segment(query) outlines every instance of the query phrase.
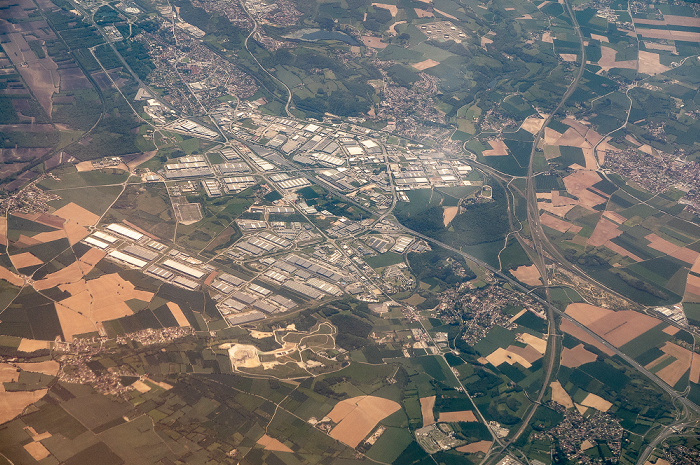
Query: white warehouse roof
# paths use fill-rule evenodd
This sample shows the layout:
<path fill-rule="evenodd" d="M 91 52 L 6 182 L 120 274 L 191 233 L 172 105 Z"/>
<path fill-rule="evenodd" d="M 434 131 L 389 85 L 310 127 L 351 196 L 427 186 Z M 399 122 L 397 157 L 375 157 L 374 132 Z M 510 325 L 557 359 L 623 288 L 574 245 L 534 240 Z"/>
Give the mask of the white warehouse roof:
<path fill-rule="evenodd" d="M 140 240 L 143 236 L 143 234 L 131 229 L 116 223 L 112 223 L 105 228 L 109 230 L 136 241 Z"/>

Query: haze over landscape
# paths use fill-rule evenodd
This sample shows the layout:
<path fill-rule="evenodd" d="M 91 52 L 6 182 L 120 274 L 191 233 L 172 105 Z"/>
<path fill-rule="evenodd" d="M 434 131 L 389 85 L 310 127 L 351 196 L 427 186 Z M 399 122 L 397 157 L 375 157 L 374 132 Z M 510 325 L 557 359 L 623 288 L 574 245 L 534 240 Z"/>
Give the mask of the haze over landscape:
<path fill-rule="evenodd" d="M 382 0 L 15 0 L 0 1 L 0 465 L 353 464 L 413 465 L 700 464 L 700 45 L 700 6 L 681 0 Z"/>

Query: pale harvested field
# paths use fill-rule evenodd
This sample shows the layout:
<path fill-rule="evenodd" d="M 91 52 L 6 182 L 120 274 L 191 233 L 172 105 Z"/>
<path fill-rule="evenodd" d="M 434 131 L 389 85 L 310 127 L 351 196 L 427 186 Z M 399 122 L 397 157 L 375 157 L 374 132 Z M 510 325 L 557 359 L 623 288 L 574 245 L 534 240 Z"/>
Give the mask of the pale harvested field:
<path fill-rule="evenodd" d="M 608 43 L 609 41 L 609 39 L 605 36 L 591 33 L 591 39 L 597 40 L 601 42 L 605 42 Z"/>
<path fill-rule="evenodd" d="M 70 203 L 53 213 L 66 220 L 63 226 L 70 243 L 73 245 L 81 240 L 89 234 L 85 227 L 95 225 L 99 220 L 99 216 L 74 203 Z"/>
<path fill-rule="evenodd" d="M 668 384 L 673 387 L 691 367 L 691 358 L 694 358 L 693 353 L 686 349 L 670 342 L 666 342 L 661 348 L 664 353 L 677 359 L 669 365 L 657 372 L 656 375 L 658 376 Z"/>
<path fill-rule="evenodd" d="M 596 131 L 592 129 L 589 129 L 585 134 L 585 138 L 588 143 L 592 146 L 596 145 L 597 144 L 602 141 L 603 137 L 603 136 Z"/>
<path fill-rule="evenodd" d="M 467 453 L 476 453 L 480 452 L 484 453 L 488 452 L 492 444 L 492 441 L 483 440 L 455 448 L 458 452 Z"/>
<path fill-rule="evenodd" d="M 559 54 L 562 59 L 563 60 L 567 62 L 576 62 L 577 60 L 577 54 L 574 54 L 562 53 L 560 54 Z"/>
<path fill-rule="evenodd" d="M 700 359 L 697 355 L 693 357 L 689 380 L 692 382 L 697 383 L 695 384 L 700 383 Z"/>
<path fill-rule="evenodd" d="M 1 218 L 0 216 L 0 245 L 8 245 L 7 242 L 7 218 L 6 216 L 2 216 Z"/>
<path fill-rule="evenodd" d="M 92 248 L 87 251 L 84 255 L 80 257 L 80 262 L 90 267 L 94 266 L 101 260 L 106 256 L 106 252 L 100 250 L 98 249 Z"/>
<path fill-rule="evenodd" d="M 412 66 L 416 69 L 420 71 L 436 66 L 440 64 L 441 63 L 432 59 L 426 59 L 426 60 L 416 63 L 412 64 Z"/>
<path fill-rule="evenodd" d="M 646 144 L 639 146 L 639 150 L 649 155 L 653 155 L 654 154 L 653 150 L 651 146 L 647 144 Z"/>
<path fill-rule="evenodd" d="M 594 353 L 587 351 L 582 343 L 575 347 L 571 349 L 565 347 L 562 352 L 561 363 L 564 366 L 571 368 L 575 368 L 587 363 L 595 362 L 597 357 Z"/>
<path fill-rule="evenodd" d="M 696 302 L 700 303 L 700 286 L 686 284 L 686 287 L 684 295 L 684 302 Z M 692 274 L 687 276 L 692 277 Z"/>
<path fill-rule="evenodd" d="M 66 232 L 60 228 L 59 230 L 44 232 L 36 234 L 31 238 L 42 243 L 46 243 L 66 238 Z"/>
<path fill-rule="evenodd" d="M 0 393 L 5 391 L 3 383 L 8 382 L 15 382 L 18 380 L 19 372 L 15 366 L 8 363 L 0 363 Z"/>
<path fill-rule="evenodd" d="M 627 220 L 625 217 L 615 212 L 611 211 L 606 211 L 601 215 L 604 217 L 620 225 L 624 224 Z"/>
<path fill-rule="evenodd" d="M 35 391 L 0 392 L 0 424 L 7 422 L 23 412 L 25 408 L 42 398 L 47 392 L 47 388 Z"/>
<path fill-rule="evenodd" d="M 633 311 L 625 310 L 627 311 L 618 311 L 593 323 L 588 327 L 597 334 L 614 346 L 619 347 L 634 339 L 645 332 L 661 323 L 658 319 Z"/>
<path fill-rule="evenodd" d="M 665 254 L 670 254 L 681 248 L 681 247 L 664 239 L 660 237 L 654 233 L 645 236 L 645 238 L 651 242 L 647 245 L 652 248 Z M 692 265 L 697 257 L 693 257 L 694 260 L 687 262 Z"/>
<path fill-rule="evenodd" d="M 575 204 L 571 205 L 560 206 L 556 206 L 552 203 L 538 202 L 538 209 L 543 210 L 556 216 L 561 217 L 565 217 L 568 212 L 574 208 Z M 573 225 L 570 229 L 581 228 L 577 226 Z"/>
<path fill-rule="evenodd" d="M 22 268 L 34 266 L 43 264 L 43 261 L 33 255 L 29 252 L 25 252 L 12 256 L 12 262 L 17 269 Z"/>
<path fill-rule="evenodd" d="M 480 45 L 483 47 L 484 47 L 489 44 L 493 43 L 493 40 L 489 38 L 485 37 L 481 37 L 480 41 Z"/>
<path fill-rule="evenodd" d="M 675 335 L 678 331 L 679 333 L 680 329 L 674 326 L 668 326 L 662 329 L 663 332 L 670 335 Z"/>
<path fill-rule="evenodd" d="M 563 146 L 580 147 L 578 148 L 590 147 L 590 145 L 585 139 L 586 130 L 584 130 L 582 134 L 573 127 L 566 130 L 558 140 L 557 145 Z"/>
<path fill-rule="evenodd" d="M 530 368 L 532 364 L 526 359 L 521 355 L 505 349 L 500 347 L 492 353 L 485 357 L 488 362 L 497 367 L 499 365 L 503 363 L 507 363 L 510 365 L 517 363 L 526 368 Z"/>
<path fill-rule="evenodd" d="M 586 397 L 581 403 L 581 405 L 594 408 L 599 411 L 604 412 L 608 411 L 612 404 L 606 400 L 590 392 Z"/>
<path fill-rule="evenodd" d="M 75 283 L 83 278 L 83 271 L 78 261 L 77 261 L 53 273 L 48 274 L 45 278 L 34 282 L 34 288 L 38 290 L 45 290 L 63 284 Z"/>
<path fill-rule="evenodd" d="M 673 53 L 677 53 L 677 51 L 675 45 L 661 44 L 654 42 L 648 41 L 644 41 L 644 44 L 647 49 L 669 51 Z"/>
<path fill-rule="evenodd" d="M 658 74 L 667 71 L 671 68 L 664 65 L 660 63 L 660 57 L 658 53 L 654 53 L 646 51 L 638 50 L 638 57 L 639 65 L 638 72 L 653 75 Z"/>
<path fill-rule="evenodd" d="M 360 396 L 340 401 L 327 416 L 337 424 L 330 432 L 330 436 L 354 448 L 371 432 L 379 421 L 399 410 L 401 405 L 391 400 L 372 396 Z"/>
<path fill-rule="evenodd" d="M 623 256 L 626 256 L 638 262 L 643 260 L 639 257 L 620 246 L 610 241 L 608 241 L 603 245 L 614 252 L 619 254 Z"/>
<path fill-rule="evenodd" d="M 46 448 L 41 442 L 34 441 L 24 445 L 24 449 L 31 455 L 34 460 L 38 461 L 43 459 L 49 456 L 50 452 Z"/>
<path fill-rule="evenodd" d="M 692 272 L 700 274 L 700 257 L 698 257 L 695 261 L 691 269 Z"/>
<path fill-rule="evenodd" d="M 561 122 L 574 129 L 580 134 L 583 136 L 584 135 L 588 132 L 588 126 L 579 121 L 577 121 L 573 118 L 564 118 Z"/>
<path fill-rule="evenodd" d="M 488 142 L 492 149 L 481 152 L 483 156 L 504 156 L 508 155 L 508 150 L 506 145 L 503 140 L 490 140 Z"/>
<path fill-rule="evenodd" d="M 5 268 L 0 266 L 0 279 L 4 280 L 13 285 L 20 287 L 24 286 L 24 281 L 21 277 L 16 274 Z"/>
<path fill-rule="evenodd" d="M 603 70 L 607 71 L 614 68 L 637 69 L 637 60 L 616 61 L 616 57 L 617 51 L 609 47 L 601 46 L 601 58 L 598 62 L 598 64 Z"/>
<path fill-rule="evenodd" d="M 518 339 L 529 345 L 542 355 L 546 352 L 547 342 L 546 340 L 538 337 L 534 335 L 527 333 L 523 333 L 518 336 Z"/>
<path fill-rule="evenodd" d="M 579 170 L 563 178 L 564 183 L 568 192 L 579 199 L 579 205 L 591 210 L 597 205 L 606 201 L 606 199 L 588 190 L 586 190 L 602 179 L 600 177 L 596 172 L 592 171 Z"/>
<path fill-rule="evenodd" d="M 115 303 L 116 301 L 123 302 L 133 299 L 137 299 L 148 302 L 153 298 L 153 293 L 136 289 L 132 283 L 123 279 L 116 273 L 99 276 L 101 277 L 86 282 L 87 289 L 93 297 L 93 309 L 98 309 Z"/>
<path fill-rule="evenodd" d="M 563 233 L 575 226 L 573 224 L 555 217 L 551 215 L 543 213 L 540 217 L 541 224 Z"/>
<path fill-rule="evenodd" d="M 175 318 L 179 326 L 184 327 L 189 326 L 189 323 L 187 319 L 178 304 L 172 302 L 168 302 L 167 305 L 172 314 Z"/>
<path fill-rule="evenodd" d="M 75 335 L 97 331 L 98 327 L 85 316 L 81 314 L 77 311 L 65 306 L 59 301 L 55 306 L 57 314 L 65 340 L 71 342 Z"/>
<path fill-rule="evenodd" d="M 29 371 L 33 372 L 42 373 L 51 376 L 56 376 L 58 373 L 60 367 L 59 363 L 53 360 L 46 361 L 33 363 L 17 363 L 16 365 L 25 371 Z"/>
<path fill-rule="evenodd" d="M 636 33 L 644 37 L 677 41 L 696 42 L 700 42 L 700 33 L 695 32 L 679 31 L 656 29 L 645 29 L 637 28 Z"/>
<path fill-rule="evenodd" d="M 28 352 L 28 353 L 40 350 L 46 349 L 50 349 L 51 345 L 50 341 L 27 339 L 23 338 L 20 342 L 18 349 L 18 351 L 24 352 Z"/>
<path fill-rule="evenodd" d="M 140 380 L 136 380 L 131 386 L 136 390 L 141 393 L 145 393 L 151 390 L 151 387 L 147 385 L 147 384 Z"/>
<path fill-rule="evenodd" d="M 565 390 L 558 381 L 553 381 L 550 385 L 552 392 L 552 400 L 567 408 L 573 408 L 574 404 L 571 398 Z"/>
<path fill-rule="evenodd" d="M 456 412 L 440 412 L 438 422 L 477 422 L 478 420 L 475 415 L 473 411 L 460 411 Z"/>
<path fill-rule="evenodd" d="M 535 134 L 539 132 L 545 120 L 539 117 L 532 116 L 525 119 L 520 127 L 528 132 Z"/>
<path fill-rule="evenodd" d="M 426 397 L 420 398 L 421 410 L 423 421 L 423 426 L 427 426 L 435 423 L 435 420 L 433 410 L 436 398 L 436 396 L 430 396 Z"/>
<path fill-rule="evenodd" d="M 557 142 L 562 135 L 562 134 L 555 130 L 548 127 L 546 127 L 544 133 L 544 141 L 545 145 L 557 145 Z"/>
<path fill-rule="evenodd" d="M 395 28 L 399 25 L 402 24 L 406 24 L 406 21 L 397 21 L 395 22 L 389 26 L 388 31 L 391 35 L 395 36 L 398 34 Z M 373 110 L 374 109 L 370 110 L 373 111 Z"/>
<path fill-rule="evenodd" d="M 529 363 L 530 365 L 541 358 L 542 358 L 542 353 L 541 353 L 531 345 L 527 345 L 526 347 L 519 347 L 514 345 L 510 345 L 506 350 L 512 356 L 516 356 L 520 357 Z"/>
<path fill-rule="evenodd" d="M 525 284 L 532 286 L 538 286 L 542 284 L 539 272 L 536 266 L 534 265 L 527 266 L 523 265 L 511 271 L 514 277 Z"/>
<path fill-rule="evenodd" d="M 59 285 L 59 289 L 67 291 L 73 295 L 56 304 L 57 310 L 65 338 L 70 341 L 74 335 L 96 330 L 100 322 L 114 319 L 133 314 L 132 310 L 125 302 L 132 299 L 137 299 L 148 302 L 152 299 L 153 294 L 146 291 L 137 290 L 132 283 L 123 279 L 116 273 L 101 276 L 98 278 L 85 282 L 82 273 L 87 274 L 92 267 L 82 262 L 82 272 L 77 280 Z"/>
<path fill-rule="evenodd" d="M 691 292 L 695 294 L 700 294 L 700 277 L 693 275 L 689 274 L 687 278 L 687 281 L 686 290 Z"/>
<path fill-rule="evenodd" d="M 553 44 L 553 41 L 554 37 L 552 36 L 550 32 L 544 32 L 541 38 L 542 42 L 549 43 Z M 547 3 L 549 2 L 545 2 L 543 3 Z"/>
<path fill-rule="evenodd" d="M 567 196 L 561 195 L 560 191 L 556 190 L 551 192 L 552 198 L 552 204 L 557 207 L 566 206 L 573 206 L 578 204 L 577 200 Z"/>
<path fill-rule="evenodd" d="M 603 245 L 610 240 L 619 236 L 623 233 L 615 223 L 602 217 L 598 222 L 594 230 L 594 231 L 588 239 L 587 244 L 596 247 Z"/>
<path fill-rule="evenodd" d="M 597 348 L 607 355 L 612 356 L 614 355 L 614 352 L 606 346 L 598 341 L 591 336 L 582 329 L 577 326 L 573 323 L 567 320 L 562 320 L 561 327 L 562 331 L 566 333 L 571 335 L 577 339 L 581 341 L 591 345 Z"/>
<path fill-rule="evenodd" d="M 456 207 L 444 207 L 443 210 L 443 217 L 444 227 L 447 227 L 451 222 L 457 214 L 459 210 L 459 207 L 454 206 Z"/>
<path fill-rule="evenodd" d="M 18 239 L 15 243 L 17 246 L 22 247 L 37 245 L 42 243 L 42 242 L 32 238 L 21 233 Z"/>
<path fill-rule="evenodd" d="M 421 9 L 417 8 L 414 8 L 414 10 L 418 18 L 433 17 L 434 17 L 434 14 L 433 13 L 426 10 Z"/>
<path fill-rule="evenodd" d="M 257 442 L 257 444 L 264 446 L 264 449 L 273 451 L 282 452 L 288 452 L 293 453 L 293 450 L 288 447 L 278 440 L 269 436 L 265 433 Z"/>
<path fill-rule="evenodd" d="M 55 211 L 53 214 L 69 221 L 73 221 L 83 226 L 91 226 L 96 224 L 100 217 L 84 208 L 72 202 Z"/>
<path fill-rule="evenodd" d="M 584 156 L 585 162 L 585 168 L 591 170 L 596 170 L 597 166 L 595 155 L 592 147 L 583 147 L 582 150 Z M 591 144 L 594 145 L 596 144 Z"/>
<path fill-rule="evenodd" d="M 365 46 L 377 49 L 381 49 L 386 48 L 388 44 L 383 42 L 382 42 L 381 38 L 369 36 L 363 36 L 362 35 L 361 40 Z"/>
<path fill-rule="evenodd" d="M 372 6 L 385 9 L 390 11 L 392 17 L 396 17 L 398 11 L 398 7 L 395 5 L 380 3 L 372 3 Z"/>

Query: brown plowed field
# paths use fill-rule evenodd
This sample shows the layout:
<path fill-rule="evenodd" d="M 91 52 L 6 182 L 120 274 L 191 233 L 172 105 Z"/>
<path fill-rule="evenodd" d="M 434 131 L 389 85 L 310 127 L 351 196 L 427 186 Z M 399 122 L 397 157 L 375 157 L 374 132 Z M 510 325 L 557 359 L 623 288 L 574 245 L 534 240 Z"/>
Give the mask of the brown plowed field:
<path fill-rule="evenodd" d="M 583 344 L 580 344 L 571 349 L 565 347 L 562 352 L 561 363 L 564 366 L 571 368 L 575 368 L 587 363 L 594 362 L 597 357 L 594 353 L 590 352 L 584 348 Z"/>
<path fill-rule="evenodd" d="M 608 241 L 621 235 L 624 231 L 619 230 L 616 224 L 610 221 L 605 218 L 601 218 L 598 222 L 592 234 L 587 241 L 588 245 L 596 247 L 604 245 Z"/>

